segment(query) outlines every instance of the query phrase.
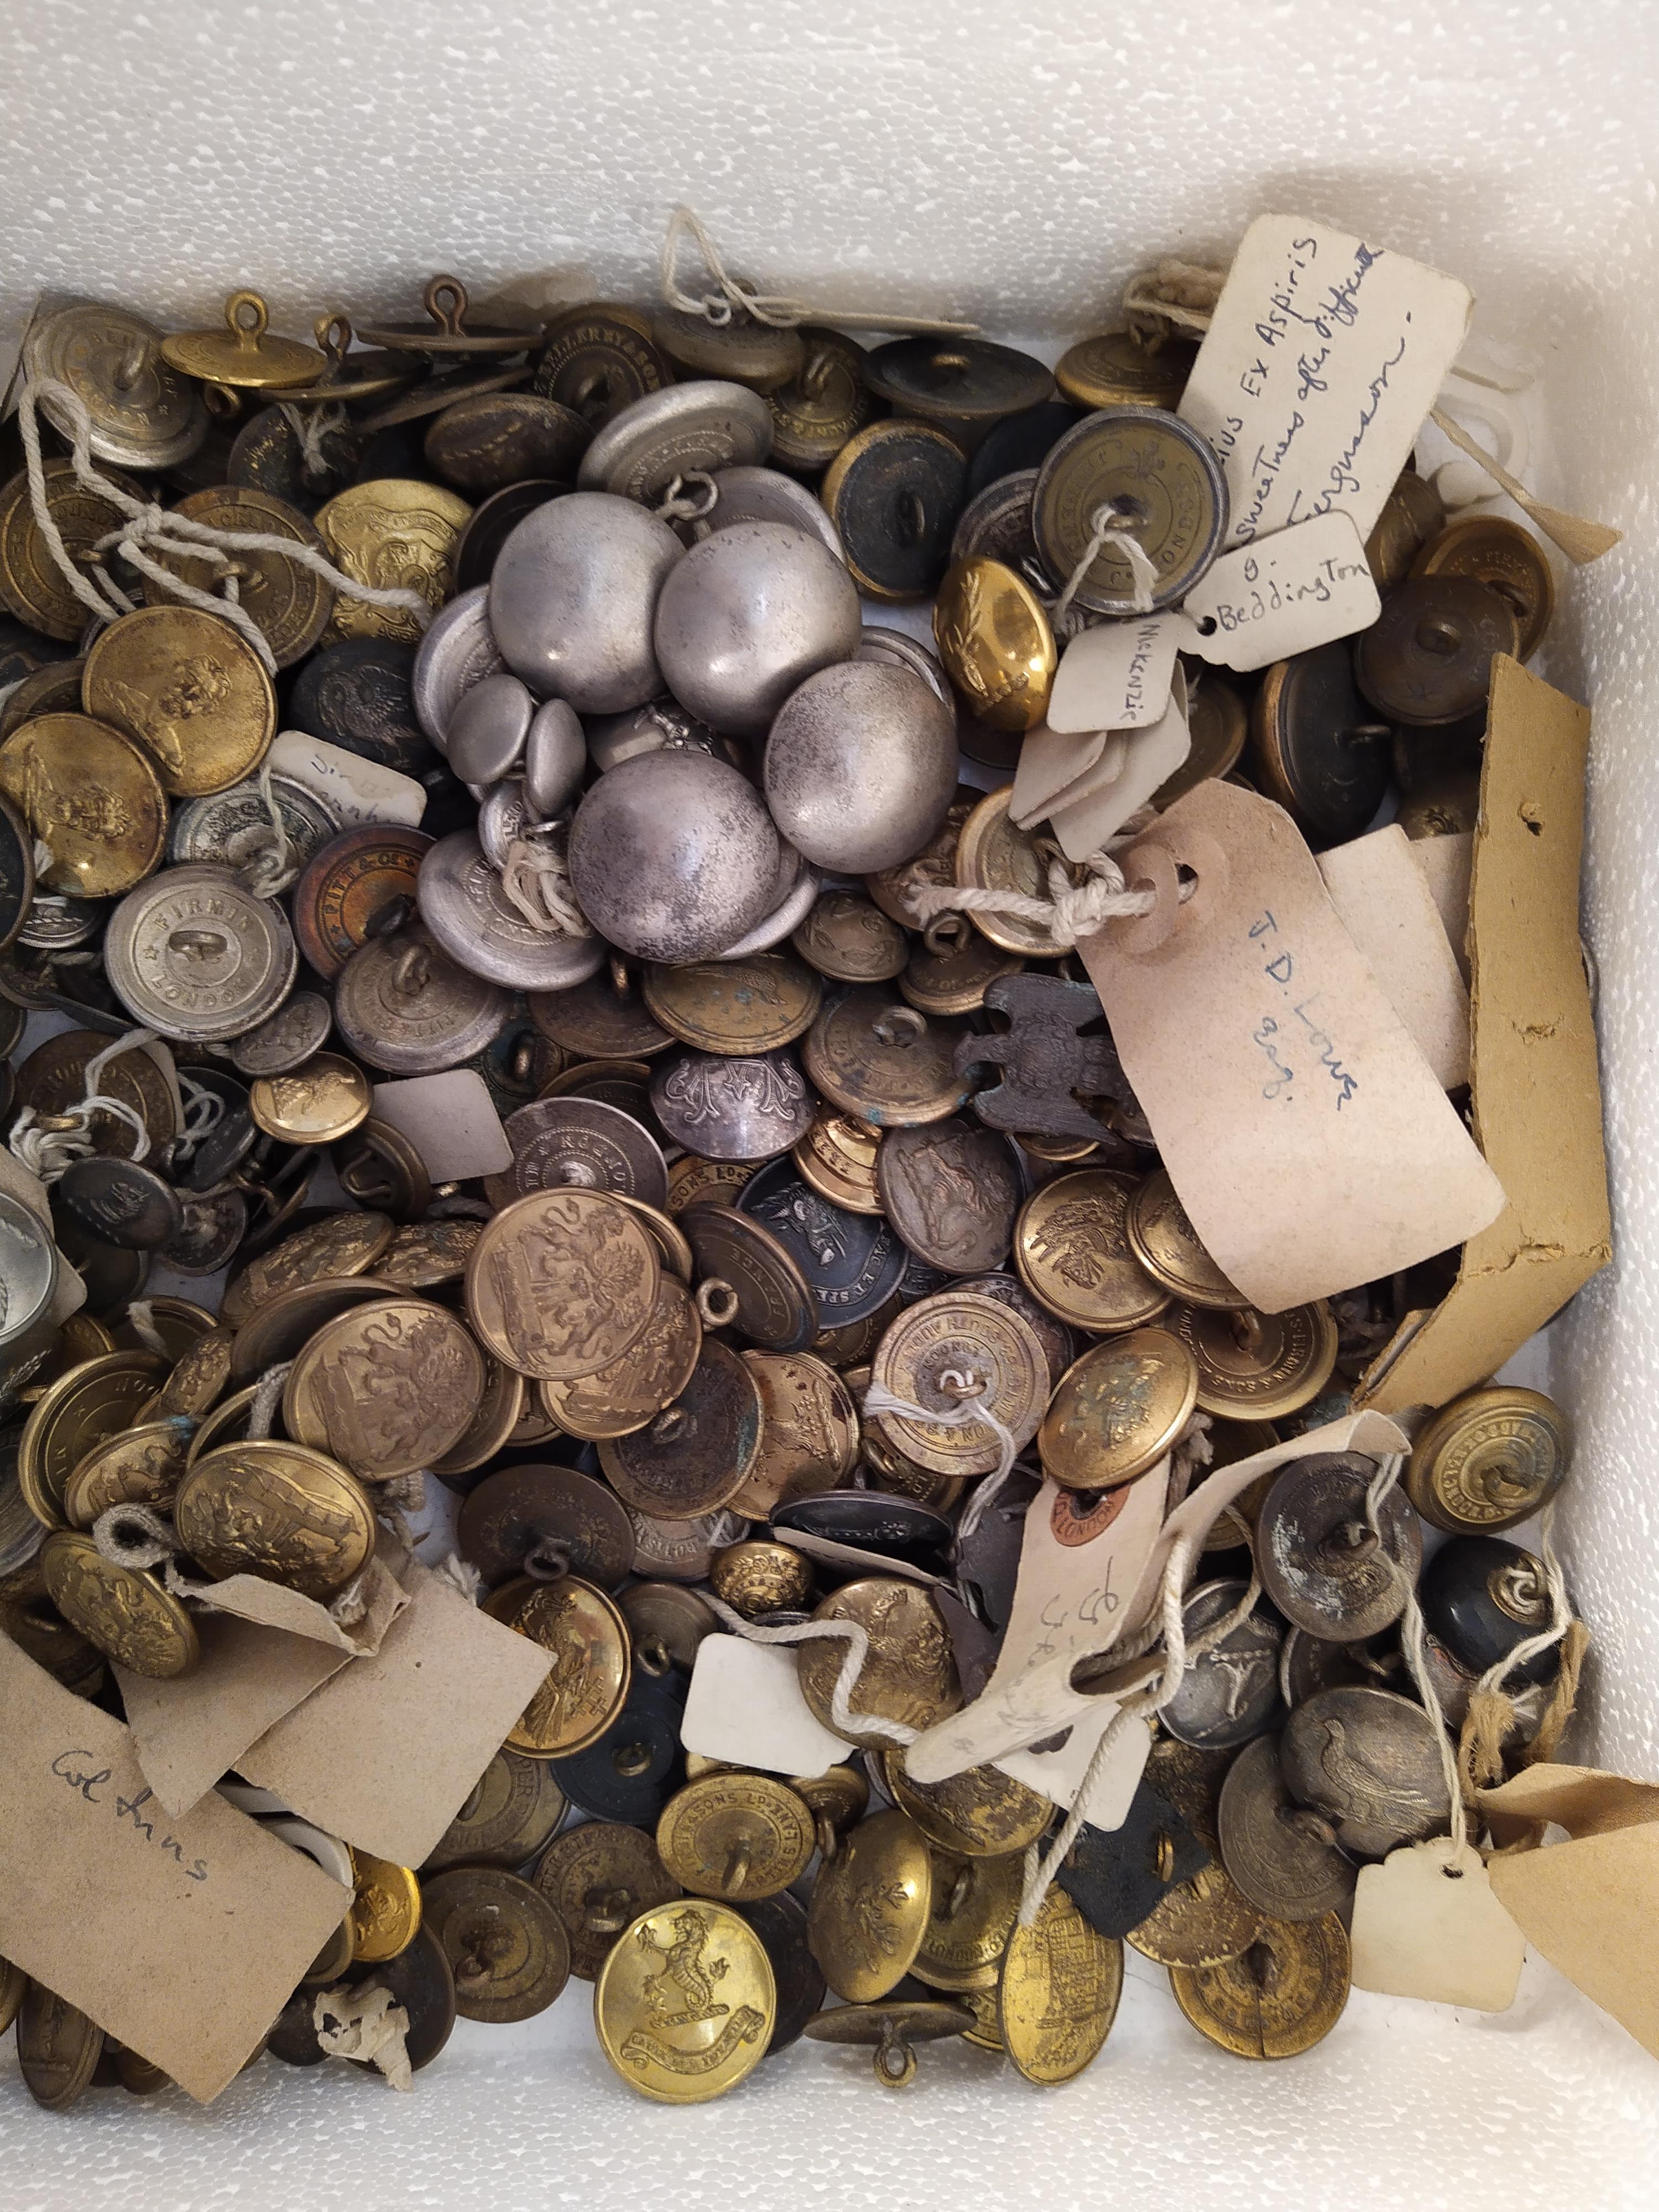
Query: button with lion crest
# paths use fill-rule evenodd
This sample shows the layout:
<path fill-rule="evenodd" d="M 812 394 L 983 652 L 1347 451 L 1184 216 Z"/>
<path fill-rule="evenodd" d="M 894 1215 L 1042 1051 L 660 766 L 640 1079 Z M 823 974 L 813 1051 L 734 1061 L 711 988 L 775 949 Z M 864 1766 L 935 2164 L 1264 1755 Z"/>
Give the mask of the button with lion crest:
<path fill-rule="evenodd" d="M 911 1582 L 884 1577 L 867 1577 L 848 1583 L 819 1604 L 813 1615 L 815 1621 L 854 1621 L 866 1630 L 868 1650 L 848 1702 L 854 1724 L 850 1729 L 836 1725 L 832 1703 L 848 1646 L 842 1638 L 813 1638 L 796 1647 L 801 1693 L 823 1725 L 860 1745 L 883 1749 L 892 1741 L 884 1731 L 860 1723 L 864 1719 L 899 1722 L 920 1731 L 960 1708 L 962 1692 L 950 1639 L 939 1607 L 928 1590 Z"/>
<path fill-rule="evenodd" d="M 1134 1176 L 1104 1169 L 1085 1169 L 1048 1181 L 1024 1204 L 1015 1228 L 1015 1266 L 1028 1289 L 1051 1314 L 1070 1326 L 1100 1334 L 1133 1329 L 1154 1320 L 1170 1304 L 1170 1291 L 1147 1273 L 1129 1239 L 1128 1211 L 1139 1187 Z"/>
<path fill-rule="evenodd" d="M 595 2027 L 601 2047 L 616 2071 L 641 2094 L 671 2105 L 703 2102 L 726 2093 L 754 2070 L 769 2049 L 776 2013 L 776 1984 L 764 1944 L 738 1913 L 711 1900 L 689 1899 L 655 1906 L 635 1919 L 616 1941 L 599 1972 L 594 1996 Z"/>

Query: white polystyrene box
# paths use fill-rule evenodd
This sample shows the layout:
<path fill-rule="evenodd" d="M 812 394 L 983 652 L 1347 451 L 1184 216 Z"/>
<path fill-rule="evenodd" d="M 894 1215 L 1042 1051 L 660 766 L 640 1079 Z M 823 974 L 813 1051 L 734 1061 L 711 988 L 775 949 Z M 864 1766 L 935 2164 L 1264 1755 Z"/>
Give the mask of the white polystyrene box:
<path fill-rule="evenodd" d="M 1214 258 L 1264 210 L 1304 210 L 1437 264 L 1469 282 L 1492 357 L 1530 372 L 1528 479 L 1542 495 L 1622 526 L 1625 544 L 1565 589 L 1541 672 L 1595 705 L 1584 926 L 1598 975 L 1617 1259 L 1552 1332 L 1545 1373 L 1577 1431 L 1560 1534 L 1575 1591 L 1596 1632 L 1577 1755 L 1659 1778 L 1659 1518 L 1650 1438 L 1659 1382 L 1659 1102 L 1649 1072 L 1659 1017 L 1659 814 L 1656 396 L 1659 298 L 1652 174 L 1659 12 L 1631 0 L 1522 5 L 1124 4 L 1124 0 L 690 0 L 647 6 L 621 0 L 250 0 L 250 4 L 13 0 L 0 33 L 0 329 L 14 338 L 38 289 L 109 295 L 172 322 L 215 319 L 227 290 L 258 283 L 278 326 L 304 331 L 324 307 L 409 314 L 434 270 L 456 270 L 477 294 L 535 275 L 549 298 L 647 297 L 666 209 L 694 201 L 738 270 L 827 307 L 911 306 L 1038 342 L 1103 325 L 1130 272 L 1161 253 Z M 257 2066 L 210 2110 L 100 2093 L 62 2118 L 34 2109 L 0 2052 L 0 2205 L 7 2212 L 319 2205 L 501 2212 L 544 2205 L 749 2212 L 898 2203 L 915 2212 L 1089 2205 L 1398 2212 L 1651 2204 L 1659 2182 L 1659 2065 L 1534 1959 L 1511 2013 L 1490 2019 L 1357 1995 L 1329 2040 L 1297 2062 L 1252 2067 L 1212 2049 L 1176 2014 L 1160 1972 L 1131 1953 L 1121 2017 L 1103 2056 L 1071 2089 L 1040 2093 L 967 2048 L 929 2046 L 914 2090 L 884 2094 L 860 2054 L 800 2045 L 720 2103 L 681 2111 L 647 2105 L 615 2080 L 592 2043 L 585 1984 L 523 2028 L 466 2027 L 407 2099 L 346 2068 Z"/>

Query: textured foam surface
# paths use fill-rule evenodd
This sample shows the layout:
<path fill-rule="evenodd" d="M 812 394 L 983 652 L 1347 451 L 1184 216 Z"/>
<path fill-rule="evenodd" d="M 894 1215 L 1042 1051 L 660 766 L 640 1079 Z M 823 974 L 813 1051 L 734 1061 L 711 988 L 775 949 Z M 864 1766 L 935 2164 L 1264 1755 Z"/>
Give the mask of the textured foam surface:
<path fill-rule="evenodd" d="M 1302 209 L 1455 270 L 1477 291 L 1477 331 L 1534 375 L 1529 478 L 1540 494 L 1621 526 L 1626 544 L 1565 592 L 1542 672 L 1596 708 L 1585 929 L 1598 966 L 1618 1257 L 1552 1334 L 1550 1373 L 1579 1437 L 1562 1540 L 1578 1596 L 1597 1631 L 1581 1755 L 1659 1778 L 1659 1506 L 1650 1442 L 1659 1371 L 1659 1121 L 1650 1066 L 1659 1023 L 1655 498 L 1654 17 L 1633 7 L 1124 6 L 1120 0 L 828 0 L 467 6 L 456 0 L 295 0 L 144 10 L 125 0 L 14 0 L 3 29 L 8 129 L 0 137 L 0 332 L 12 338 L 41 286 L 123 298 L 171 322 L 212 316 L 228 288 L 257 283 L 280 326 L 304 333 L 322 307 L 410 315 L 427 276 L 452 268 L 479 295 L 530 276 L 529 297 L 647 296 L 665 212 L 677 198 L 696 204 L 737 269 L 822 303 L 962 313 L 997 331 L 1071 333 L 1107 320 L 1125 276 L 1158 254 L 1224 252 L 1257 211 Z M 1071 2090 L 1038 2094 L 972 2051 L 933 2046 L 909 2095 L 884 2096 L 857 2055 L 801 2047 L 720 2105 L 675 2113 L 629 2096 L 593 2048 L 582 1988 L 521 2030 L 465 2029 L 409 2100 L 334 2064 L 304 2075 L 261 2064 L 204 2114 L 173 2091 L 148 2106 L 106 2093 L 61 2119 L 33 2109 L 0 2050 L 0 2189 L 7 2212 L 212 2206 L 488 2209 L 564 2206 L 1018 2208 L 1085 2203 L 1482 2212 L 1486 2207 L 1651 2204 L 1659 2175 L 1659 2073 L 1632 2042 L 1534 1959 L 1516 2009 L 1492 2020 L 1358 1996 L 1330 2040 L 1297 2063 L 1249 2067 L 1209 2049 L 1177 2015 L 1159 1971 L 1132 1958 L 1121 2017 L 1104 2056 Z"/>

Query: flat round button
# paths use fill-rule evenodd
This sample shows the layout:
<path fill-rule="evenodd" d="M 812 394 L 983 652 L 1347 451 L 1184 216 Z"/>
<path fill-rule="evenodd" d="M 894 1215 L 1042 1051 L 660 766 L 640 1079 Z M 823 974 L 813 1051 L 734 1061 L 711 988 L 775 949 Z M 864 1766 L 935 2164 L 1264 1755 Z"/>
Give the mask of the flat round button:
<path fill-rule="evenodd" d="M 556 2000 L 569 1976 L 569 1946 L 562 1922 L 545 1897 L 529 1883 L 501 1868 L 463 1866 L 439 1873 L 422 1885 L 423 1921 L 442 1948 L 454 1978 L 457 2009 L 463 2017 L 499 2023 L 526 2020 L 544 2010 Z"/>
<path fill-rule="evenodd" d="M 1162 1709 L 1162 1719 L 1170 1735 L 1205 1749 L 1234 1748 L 1271 1729 L 1283 1716 L 1278 1672 L 1283 1632 L 1278 1622 L 1259 1607 L 1218 1643 L 1193 1656 L 1175 1698 Z M 1218 1581 L 1189 1591 L 1183 1603 L 1183 1620 L 1188 1642 L 1237 1609 L 1249 1587 L 1243 1581 Z"/>
<path fill-rule="evenodd" d="M 534 1885 L 551 1902 L 569 1936 L 572 1974 L 585 1981 L 594 1980 L 619 1937 L 637 1917 L 681 1896 L 680 1886 L 663 1866 L 652 1837 L 635 1826 L 596 1820 L 575 1826 L 548 1845 L 534 1870 Z"/>
<path fill-rule="evenodd" d="M 1399 1619 L 1422 1562 L 1422 1535 L 1408 1502 L 1398 1488 L 1389 1491 L 1376 1510 L 1377 1533 L 1370 1527 L 1366 1497 L 1376 1473 L 1376 1462 L 1359 1453 L 1316 1454 L 1294 1461 L 1279 1473 L 1258 1510 L 1255 1550 L 1266 1594 L 1291 1623 L 1326 1641 L 1357 1641 L 1379 1633 Z"/>
<path fill-rule="evenodd" d="M 1365 1686 L 1338 1686 L 1319 1692 L 1296 1708 L 1285 1723 L 1279 1751 L 1285 1784 L 1296 1801 L 1322 1814 L 1333 1825 L 1338 1844 L 1352 1856 L 1379 1861 L 1397 1846 L 1443 1832 L 1449 1820 L 1449 1801 L 1437 1728 L 1420 1705 L 1394 1692 Z"/>
<path fill-rule="evenodd" d="M 1250 1947 L 1236 1959 L 1207 1967 L 1171 1967 L 1171 1990 L 1184 2015 L 1206 2038 L 1239 2057 L 1267 2059 L 1296 2057 L 1323 2039 L 1340 2018 L 1350 1989 L 1349 1942 L 1341 1918 L 1334 1911 L 1310 1921 L 1293 1923 L 1266 1919 Z"/>
<path fill-rule="evenodd" d="M 927 1840 L 904 1814 L 893 1810 L 862 1821 L 818 1875 L 808 1912 L 809 1943 L 830 1988 L 850 2002 L 866 2005 L 887 1995 L 908 1973 L 925 1940 L 932 1910 L 933 1864 Z"/>
<path fill-rule="evenodd" d="M 1391 594 L 1376 623 L 1360 634 L 1354 649 L 1355 676 L 1360 690 L 1379 712 L 1392 720 L 1418 727 L 1455 722 L 1477 710 L 1487 699 L 1493 657 L 1518 653 L 1521 623 L 1512 605 L 1494 589 L 1472 576 L 1443 574 L 1412 579 Z"/>
<path fill-rule="evenodd" d="M 688 1784 L 669 1802 L 656 1826 L 658 1852 L 669 1873 L 692 1893 L 739 1903 L 777 1894 L 803 1874 L 816 1849 L 815 1826 L 809 1809 L 787 1785 L 769 1776 L 734 1772 L 711 1774 Z"/>
<path fill-rule="evenodd" d="M 1334 1832 L 1319 1814 L 1297 1805 L 1287 1791 L 1281 1774 L 1278 1738 L 1265 1735 L 1243 1747 L 1230 1768 L 1219 1800 L 1219 1834 L 1224 1863 L 1238 1888 L 1267 1915 L 1279 1921 L 1303 1922 L 1342 1910 L 1353 1896 L 1357 1870 L 1335 1844 Z"/>
<path fill-rule="evenodd" d="M 1103 523 L 1133 537 L 1158 573 L 1152 594 L 1154 610 L 1176 604 L 1206 571 L 1221 547 L 1228 520 L 1228 494 L 1219 463 L 1206 440 L 1174 414 L 1139 405 L 1105 408 L 1088 416 L 1053 447 L 1042 465 L 1033 500 L 1033 528 L 1044 565 L 1057 580 L 1069 581 Z M 1097 613 L 1126 617 L 1135 611 L 1136 582 L 1126 554 L 1106 544 L 1095 553 L 1076 588 L 1075 603 Z"/>
<path fill-rule="evenodd" d="M 1321 846 L 1350 841 L 1367 830 L 1389 787 L 1390 724 L 1362 695 L 1354 680 L 1352 655 L 1346 641 L 1336 641 L 1275 664 L 1266 673 L 1251 714 L 1251 771 L 1267 794 L 1285 806 L 1305 833 Z"/>
<path fill-rule="evenodd" d="M 1115 1337 L 1085 1353 L 1060 1380 L 1042 1421 L 1039 1445 L 1045 1473 L 1066 1488 L 1085 1492 L 1114 1488 L 1152 1470 L 1175 1447 L 1195 1406 L 1198 1382 L 1195 1361 L 1179 1339 L 1163 1328 L 1151 1327 Z"/>
<path fill-rule="evenodd" d="M 843 443 L 826 472 L 821 495 L 842 542 L 849 570 L 861 591 L 878 600 L 899 601 L 925 598 L 937 585 L 948 564 L 951 538 L 965 496 L 967 463 L 961 447 L 942 430 L 914 420 L 872 422 Z"/>
<path fill-rule="evenodd" d="M 1561 1411 L 1550 1398 L 1517 1386 L 1493 1385 L 1460 1396 L 1433 1416 L 1416 1437 L 1404 1479 L 1413 1505 L 1431 1525 L 1454 1534 L 1503 1533 L 1537 1513 L 1559 1488 L 1566 1471 L 1567 1435 Z"/>

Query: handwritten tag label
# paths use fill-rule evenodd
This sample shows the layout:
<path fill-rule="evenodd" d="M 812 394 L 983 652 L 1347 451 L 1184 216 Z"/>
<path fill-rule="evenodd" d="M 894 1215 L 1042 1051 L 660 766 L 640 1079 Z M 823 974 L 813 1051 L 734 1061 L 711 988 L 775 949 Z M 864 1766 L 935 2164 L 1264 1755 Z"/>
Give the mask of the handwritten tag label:
<path fill-rule="evenodd" d="M 331 744 L 296 731 L 284 731 L 273 740 L 269 757 L 273 770 L 286 775 L 313 793 L 347 828 L 372 823 L 418 827 L 428 803 L 425 788 L 415 779 Z"/>
<path fill-rule="evenodd" d="M 1449 1837 L 1431 1839 L 1393 1851 L 1381 1865 L 1365 1865 L 1358 1874 L 1352 1927 L 1352 1978 L 1355 1986 L 1381 1994 L 1412 1997 L 1489 2012 L 1505 2011 L 1514 2000 L 1524 1958 L 1526 1939 L 1494 1892 L 1480 1854 L 1468 1843 L 1458 1851 Z"/>
<path fill-rule="evenodd" d="M 1026 1513 L 1014 1601 L 997 1666 L 980 1698 L 924 1733 L 907 1755 L 909 1770 L 925 1783 L 942 1780 L 971 1765 L 1001 1759 L 1100 1711 L 1100 1703 L 1072 1690 L 1070 1671 L 1078 1658 L 1107 1649 L 1116 1636 L 1119 1614 L 1157 1540 L 1166 1496 L 1167 1462 L 1140 1479 L 1106 1495 L 1092 1515 L 1079 1518 L 1069 1493 L 1048 1480 Z"/>
<path fill-rule="evenodd" d="M 1467 287 L 1434 269 L 1304 217 L 1267 214 L 1246 231 L 1179 404 L 1179 414 L 1206 437 L 1221 460 L 1230 496 L 1229 544 L 1245 544 L 1335 509 L 1347 513 L 1363 540 L 1376 520 L 1466 336 L 1474 302 Z"/>
<path fill-rule="evenodd" d="M 1158 914 L 1108 925 L 1079 945 L 1127 1074 L 1193 1226 L 1218 1263 L 1255 1306 L 1272 1314 L 1394 1273 L 1460 1243 L 1498 1217 L 1504 1194 L 1429 1066 L 1336 915 L 1314 858 L 1285 812 L 1251 792 L 1210 781 L 1176 802 L 1124 857 L 1125 876 L 1162 872 L 1170 896 Z M 1176 905 L 1175 871 L 1184 863 L 1196 877 L 1191 897 Z"/>
<path fill-rule="evenodd" d="M 1162 613 L 1103 623 L 1073 638 L 1061 654 L 1051 690 L 1047 716 L 1048 728 L 1060 732 L 1146 728 L 1162 719 L 1167 706 L 1182 625 L 1177 618 Z"/>
<path fill-rule="evenodd" d="M 1181 645 L 1207 660 L 1247 672 L 1352 634 L 1374 623 L 1381 612 L 1381 602 L 1358 533 L 1348 514 L 1334 509 L 1221 556 L 1188 594 L 1181 610 L 1193 627 Z"/>
<path fill-rule="evenodd" d="M 799 1691 L 797 1647 L 758 1645 L 735 1636 L 714 1634 L 704 1638 L 696 1652 L 681 1727 L 681 1740 L 686 1750 L 784 1775 L 812 1776 L 848 1759 L 854 1747 L 821 1724 Z"/>
<path fill-rule="evenodd" d="M 283 1844 L 211 1791 L 185 1816 L 168 1818 L 141 1773 L 127 1728 L 67 1691 L 0 1634 L 0 1711 L 5 1715 L 0 1793 L 0 1952 L 206 2103 L 233 2080 L 323 1944 L 337 1928 L 349 1895 L 308 1858 Z"/>
<path fill-rule="evenodd" d="M 1455 1089 L 1468 1082 L 1470 1030 L 1468 993 L 1428 880 L 1413 856 L 1418 849 L 1396 823 L 1317 856 L 1320 871 L 1338 915 L 1444 1089 Z"/>

